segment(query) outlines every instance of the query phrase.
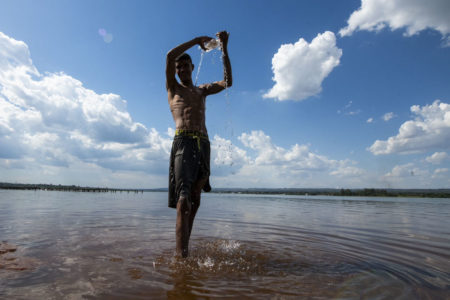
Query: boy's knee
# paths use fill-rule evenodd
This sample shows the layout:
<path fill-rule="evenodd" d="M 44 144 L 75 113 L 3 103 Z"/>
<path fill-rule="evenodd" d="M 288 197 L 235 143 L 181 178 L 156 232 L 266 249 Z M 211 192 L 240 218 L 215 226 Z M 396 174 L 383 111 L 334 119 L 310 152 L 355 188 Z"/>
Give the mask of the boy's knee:
<path fill-rule="evenodd" d="M 194 206 L 198 209 L 199 205 L 200 207 L 200 203 L 201 193 L 200 192 L 196 193 L 197 192 L 193 192 L 191 195 L 191 200 L 192 206 Z"/>
<path fill-rule="evenodd" d="M 181 213 L 188 214 L 191 212 L 191 203 L 189 198 L 184 196 L 180 196 L 178 201 L 178 205 L 177 205 Z"/>

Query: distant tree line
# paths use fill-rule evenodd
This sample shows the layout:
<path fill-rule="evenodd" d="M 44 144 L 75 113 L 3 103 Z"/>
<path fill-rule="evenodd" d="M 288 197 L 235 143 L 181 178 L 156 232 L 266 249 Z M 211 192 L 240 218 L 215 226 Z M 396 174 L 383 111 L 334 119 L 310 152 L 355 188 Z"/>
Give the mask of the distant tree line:
<path fill-rule="evenodd" d="M 211 191 L 217 193 L 230 193 L 253 194 L 265 194 L 306 195 L 318 195 L 341 196 L 364 196 L 387 197 L 417 197 L 440 198 L 450 198 L 450 189 L 377 189 L 373 188 L 357 189 L 342 189 L 312 188 L 285 188 L 279 189 L 257 188 L 216 188 Z M 85 187 L 73 185 L 34 184 L 8 183 L 0 183 L 0 189 L 31 190 L 67 191 L 82 192 L 128 192 L 142 193 L 145 191 L 166 192 L 168 188 L 158 189 L 121 189 L 102 187 Z"/>
<path fill-rule="evenodd" d="M 42 184 L 33 184 L 11 183 L 0 183 L 0 189 L 25 190 L 37 190 L 60 191 L 83 192 L 132 192 L 139 193 L 144 191 L 140 189 L 121 189 L 102 187 L 85 187 L 73 185 L 64 185 Z"/>
<path fill-rule="evenodd" d="M 247 189 L 241 189 L 238 188 L 234 189 L 214 189 L 213 192 L 220 193 L 231 193 L 254 194 L 267 194 L 304 195 L 316 195 L 339 196 L 363 196 L 386 197 L 417 197 L 440 198 L 450 198 L 450 189 L 377 189 L 373 188 L 357 189 L 294 189 L 259 189 L 255 188 Z"/>
<path fill-rule="evenodd" d="M 440 198 L 450 198 L 450 190 L 444 189 L 428 189 L 430 190 L 422 189 L 411 189 L 397 190 L 375 189 L 371 188 L 369 189 L 364 189 L 351 190 L 347 189 L 341 189 L 339 194 L 343 196 L 368 196 L 391 197 L 417 197 Z"/>
<path fill-rule="evenodd" d="M 339 195 L 346 196 L 387 196 L 385 197 L 393 196 L 393 194 L 388 193 L 388 191 L 384 189 L 376 189 L 370 188 L 372 189 L 355 190 L 345 189 L 341 189 Z M 395 194 L 398 195 L 398 194 L 399 193 Z"/>

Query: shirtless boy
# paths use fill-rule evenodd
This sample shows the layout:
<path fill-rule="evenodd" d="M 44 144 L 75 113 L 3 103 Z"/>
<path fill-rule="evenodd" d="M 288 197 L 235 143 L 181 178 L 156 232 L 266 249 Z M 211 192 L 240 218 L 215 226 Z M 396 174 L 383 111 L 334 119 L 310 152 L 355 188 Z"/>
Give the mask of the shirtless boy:
<path fill-rule="evenodd" d="M 225 30 L 216 34 L 220 42 L 223 53 L 224 80 L 198 86 L 193 85 L 192 76 L 194 66 L 189 55 L 183 52 L 198 44 L 205 51 L 205 44 L 213 38 L 205 36 L 195 38 L 174 48 L 168 52 L 166 63 L 166 87 L 168 94 L 168 102 L 175 122 L 176 130 L 171 153 L 169 175 L 169 207 L 177 208 L 176 231 L 176 248 L 177 254 L 187 258 L 189 240 L 195 216 L 200 205 L 201 190 L 208 192 L 212 189 L 209 184 L 210 166 L 210 146 L 205 121 L 205 101 L 207 96 L 217 93 L 232 85 L 231 65 L 229 60 L 227 46 L 229 35 Z M 175 75 L 178 75 L 180 82 L 176 80 Z"/>

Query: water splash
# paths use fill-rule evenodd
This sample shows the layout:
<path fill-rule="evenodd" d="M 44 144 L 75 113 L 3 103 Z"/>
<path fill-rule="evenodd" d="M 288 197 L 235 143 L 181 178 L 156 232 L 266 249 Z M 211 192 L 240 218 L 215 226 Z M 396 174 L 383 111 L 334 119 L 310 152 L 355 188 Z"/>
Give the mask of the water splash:
<path fill-rule="evenodd" d="M 225 254 L 232 254 L 238 251 L 240 251 L 241 247 L 241 243 L 239 241 L 229 240 L 223 240 L 216 244 L 217 248 L 217 250 Z"/>
<path fill-rule="evenodd" d="M 194 85 L 197 86 L 198 79 L 199 75 L 203 60 L 205 52 L 206 51 L 201 50 L 199 65 L 198 66 Z"/>
<path fill-rule="evenodd" d="M 205 49 L 206 47 L 206 52 L 208 52 L 214 49 L 219 48 L 221 44 L 219 40 L 217 39 L 211 39 L 211 40 L 204 44 Z"/>
<path fill-rule="evenodd" d="M 200 258 L 197 263 L 200 268 L 206 268 L 211 269 L 215 264 L 214 260 L 212 259 L 209 256 L 204 259 L 202 259 Z"/>
<path fill-rule="evenodd" d="M 232 240 L 226 240 L 221 239 L 210 241 L 203 241 L 199 243 L 192 249 L 189 257 L 185 259 L 180 259 L 173 256 L 168 259 L 167 256 L 163 256 L 158 259 L 161 266 L 167 265 L 172 270 L 178 273 L 195 272 L 201 272 L 201 274 L 219 274 L 223 275 L 240 273 L 247 274 L 264 274 L 265 272 L 267 257 L 260 253 L 257 253 L 247 246 L 238 241 Z"/>

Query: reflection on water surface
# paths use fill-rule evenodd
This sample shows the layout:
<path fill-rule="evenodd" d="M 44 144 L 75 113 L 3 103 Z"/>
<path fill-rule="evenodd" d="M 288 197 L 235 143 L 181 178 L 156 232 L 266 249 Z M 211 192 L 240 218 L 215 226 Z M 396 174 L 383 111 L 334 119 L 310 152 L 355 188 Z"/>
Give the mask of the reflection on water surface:
<path fill-rule="evenodd" d="M 450 297 L 450 199 L 358 198 L 231 195 L 205 194 L 193 231 L 190 256 L 187 260 L 177 260 L 174 256 L 175 211 L 166 207 L 166 193 L 122 194 L 71 193 L 36 191 L 0 191 L 0 240 L 17 245 L 17 250 L 12 254 L 17 261 L 32 261 L 25 270 L 16 271 L 0 267 L 0 297 L 35 299 L 85 298 L 90 299 L 188 299 L 217 297 L 295 299 L 299 297 L 353 299 L 445 299 Z"/>

